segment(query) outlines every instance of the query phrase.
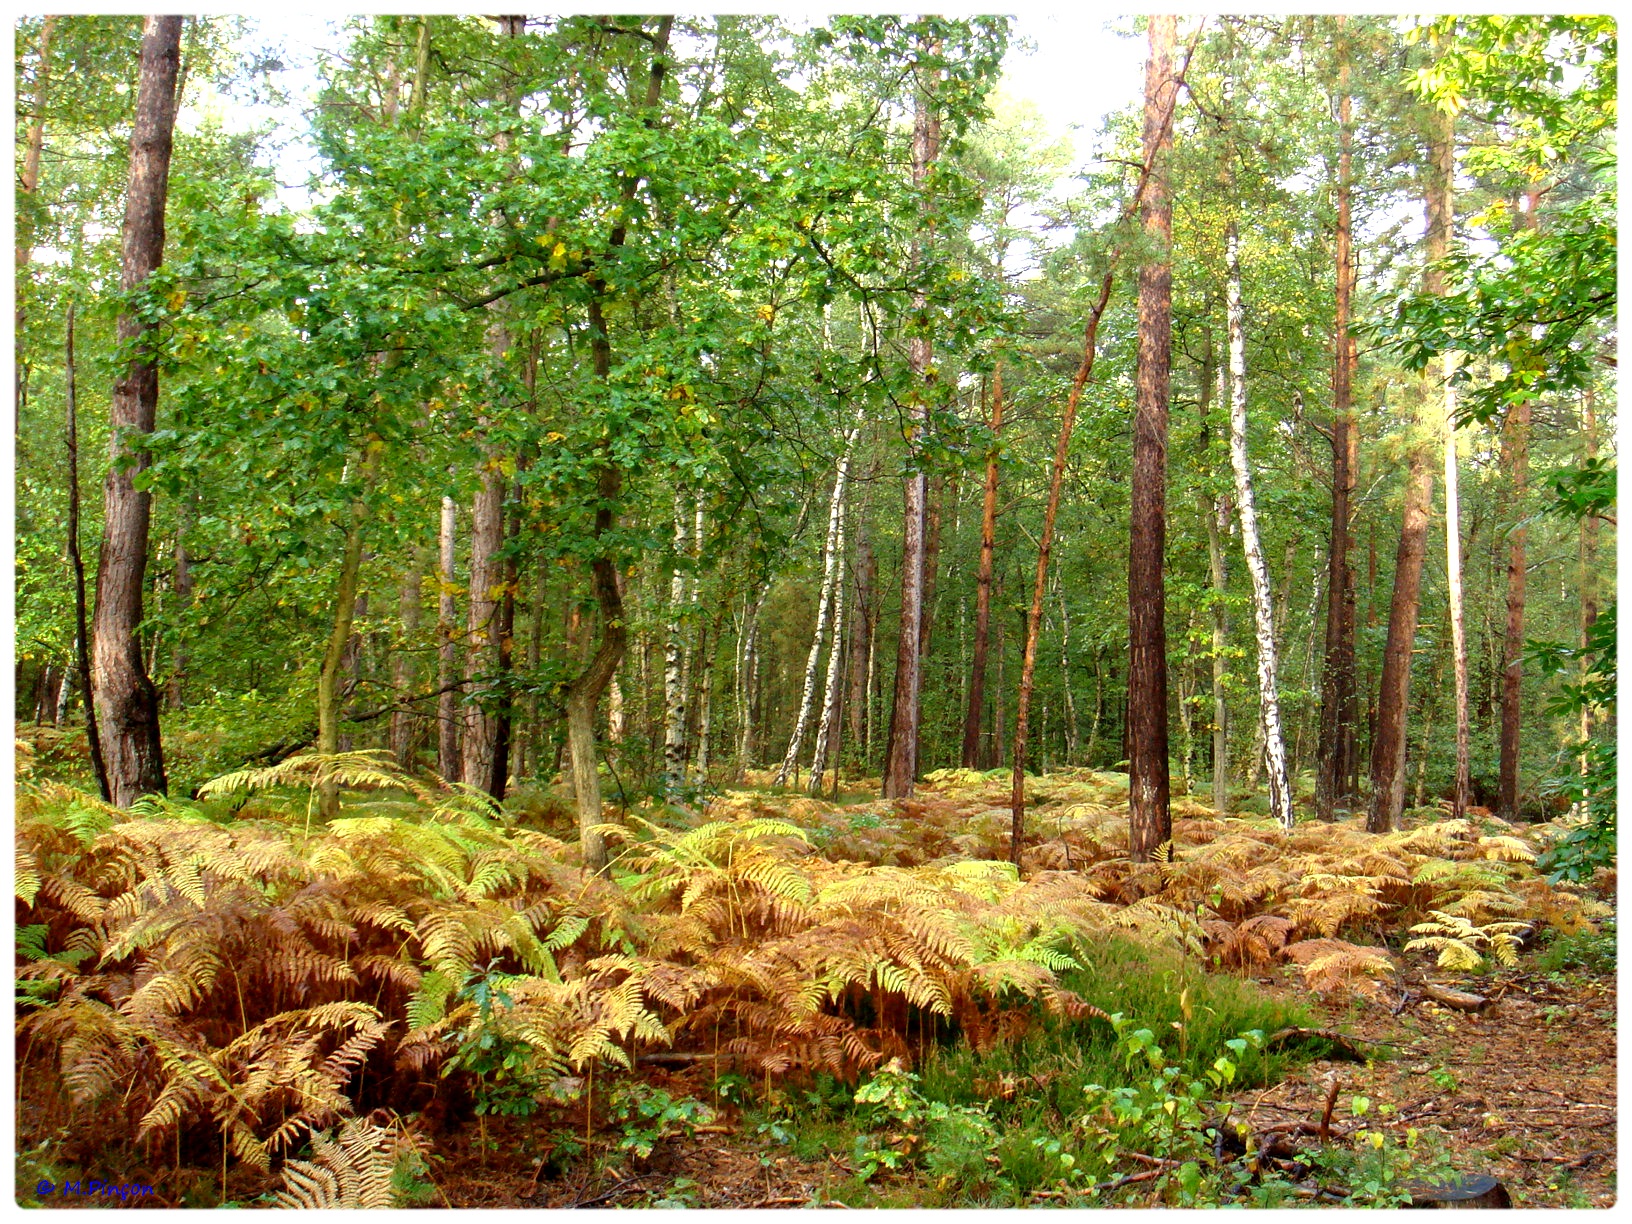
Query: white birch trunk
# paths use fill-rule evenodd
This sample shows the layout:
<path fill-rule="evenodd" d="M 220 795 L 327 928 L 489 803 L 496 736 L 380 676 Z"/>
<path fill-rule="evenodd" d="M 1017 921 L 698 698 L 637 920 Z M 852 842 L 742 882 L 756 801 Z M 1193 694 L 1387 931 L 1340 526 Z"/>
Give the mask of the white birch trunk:
<path fill-rule="evenodd" d="M 666 793 L 676 791 L 684 781 L 685 690 L 683 673 L 684 653 L 682 623 L 688 592 L 687 576 L 682 567 L 682 558 L 687 556 L 687 522 L 681 493 L 676 490 L 674 506 L 674 550 L 675 562 L 670 585 L 670 605 L 665 646 L 664 692 L 665 696 L 664 785 Z"/>
<path fill-rule="evenodd" d="M 1455 737 L 1456 767 L 1452 817 L 1459 820 L 1466 815 L 1470 788 L 1470 737 L 1467 658 L 1460 539 L 1457 459 L 1456 455 L 1455 390 L 1450 381 L 1455 369 L 1455 354 L 1444 355 L 1446 423 L 1445 436 L 1446 542 L 1449 607 L 1455 691 L 1456 730 Z"/>
<path fill-rule="evenodd" d="M 813 795 L 820 795 L 822 780 L 837 730 L 842 678 L 840 667 L 842 657 L 845 613 L 845 589 L 847 584 L 843 581 L 845 542 L 845 516 L 841 503 L 834 547 L 837 559 L 836 567 L 839 575 L 834 594 L 833 629 L 828 657 L 823 707 L 815 747 L 808 790 Z"/>
<path fill-rule="evenodd" d="M 1246 378 L 1243 313 L 1238 235 L 1233 221 L 1227 230 L 1227 302 L 1231 388 L 1230 407 L 1230 449 L 1245 559 L 1251 578 L 1263 730 L 1269 779 L 1271 815 L 1285 828 L 1291 829 L 1294 818 L 1276 683 L 1276 639 L 1271 588 L 1258 530 L 1246 438 Z"/>
<path fill-rule="evenodd" d="M 757 598 L 747 604 L 740 632 L 736 661 L 735 696 L 737 711 L 737 776 L 739 781 L 750 764 L 753 732 L 751 679 L 755 657 L 759 613 L 765 598 L 765 589 Z"/>
<path fill-rule="evenodd" d="M 819 596 L 817 618 L 807 662 L 798 716 L 788 749 L 773 781 L 776 786 L 786 785 L 790 775 L 794 772 L 813 710 L 822 643 L 826 633 L 829 609 L 832 601 L 836 564 L 835 545 L 842 518 L 842 506 L 852 446 L 859 431 L 859 424 L 847 433 L 837 471 L 831 500 L 821 587 Z"/>

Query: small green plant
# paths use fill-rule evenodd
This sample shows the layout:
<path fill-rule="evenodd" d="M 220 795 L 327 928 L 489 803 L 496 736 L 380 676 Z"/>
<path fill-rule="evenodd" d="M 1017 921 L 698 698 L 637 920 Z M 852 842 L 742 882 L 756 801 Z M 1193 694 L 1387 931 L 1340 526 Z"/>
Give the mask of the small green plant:
<path fill-rule="evenodd" d="M 1363 1128 L 1355 1131 L 1353 1149 L 1331 1146 L 1314 1155 L 1312 1162 L 1348 1188 L 1344 1205 L 1387 1209 L 1405 1206 L 1411 1201 L 1410 1182 L 1439 1182 L 1453 1172 L 1443 1152 L 1425 1143 L 1417 1128 L 1408 1126 L 1402 1140 L 1380 1124 L 1391 1108 L 1385 1105 L 1377 1109 L 1379 1125 L 1375 1128 Z M 1364 1118 L 1371 1113 L 1371 1101 L 1362 1095 L 1352 1098 L 1350 1112 L 1354 1118 Z"/>
<path fill-rule="evenodd" d="M 1454 1074 L 1446 1068 L 1442 1066 L 1429 1071 L 1428 1077 L 1436 1086 L 1448 1092 L 1454 1092 L 1459 1089 L 1460 1083 Z"/>
<path fill-rule="evenodd" d="M 1541 973 L 1562 975 L 1570 971 L 1583 971 L 1596 974 L 1611 974 L 1616 969 L 1616 921 L 1614 917 L 1605 917 L 1597 930 L 1589 929 L 1567 934 L 1548 933 L 1543 947 L 1535 959 L 1535 968 Z"/>
<path fill-rule="evenodd" d="M 640 1159 L 649 1158 L 658 1142 L 679 1133 L 692 1134 L 696 1126 L 709 1124 L 714 1113 L 706 1104 L 689 1097 L 676 1099 L 667 1092 L 639 1082 L 619 1084 L 612 1094 L 610 1112 L 612 1119 L 621 1124 L 621 1136 L 616 1142 L 616 1148 Z"/>
<path fill-rule="evenodd" d="M 932 1175 L 942 1177 L 966 1175 L 973 1164 L 984 1166 L 984 1157 L 997 1135 L 985 1108 L 925 1099 L 917 1090 L 918 1076 L 906 1070 L 900 1059 L 893 1059 L 857 1090 L 854 1097 L 861 1123 L 869 1129 L 857 1134 L 854 1146 L 856 1177 L 865 1182 L 883 1168 L 897 1170 L 921 1162 Z"/>
<path fill-rule="evenodd" d="M 1087 1112 L 1079 1117 L 1075 1127 L 1108 1168 L 1115 1167 L 1121 1153 L 1130 1150 L 1176 1164 L 1156 1181 L 1158 1191 L 1171 1188 L 1179 1205 L 1195 1206 L 1216 1196 L 1216 1180 L 1201 1164 L 1211 1156 L 1221 1127 L 1227 1125 L 1228 1106 L 1220 1098 L 1237 1080 L 1243 1061 L 1263 1048 L 1265 1039 L 1261 1030 L 1249 1030 L 1223 1042 L 1224 1048 L 1199 1075 L 1187 1071 L 1182 1063 L 1171 1060 L 1152 1032 L 1119 1013 L 1109 1019 L 1117 1037 L 1117 1049 L 1131 1082 L 1114 1088 L 1092 1083 L 1085 1088 Z"/>
<path fill-rule="evenodd" d="M 461 1070 L 476 1076 L 475 1112 L 484 1118 L 489 1115 L 529 1117 L 537 1108 L 538 1083 L 533 1045 L 508 1032 L 504 1015 L 514 1004 L 506 989 L 517 977 L 496 970 L 494 960 L 471 972 L 457 994 L 477 1004 L 477 1020 L 467 1029 L 459 1047 L 443 1067 L 443 1076 Z"/>

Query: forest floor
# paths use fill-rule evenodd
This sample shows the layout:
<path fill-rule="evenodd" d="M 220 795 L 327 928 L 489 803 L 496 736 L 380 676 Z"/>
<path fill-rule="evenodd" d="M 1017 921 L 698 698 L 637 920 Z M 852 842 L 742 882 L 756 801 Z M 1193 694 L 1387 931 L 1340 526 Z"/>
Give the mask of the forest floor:
<path fill-rule="evenodd" d="M 1244 936 L 1292 922 L 1265 912 L 1209 935 L 1208 956 L 1164 960 L 1138 940 L 1083 961 L 1083 996 L 1192 1043 L 1193 1058 L 1235 1033 L 1318 1030 L 1347 1034 L 1349 1050 L 1322 1040 L 1255 1061 L 1257 1086 L 1213 1098 L 1257 1137 L 1287 1135 L 1299 1156 L 1317 1151 L 1310 1130 L 1331 1120 L 1331 1148 L 1350 1162 L 1331 1177 L 1321 1159 L 1291 1175 L 1282 1161 L 1278 1193 L 1324 1201 L 1326 1184 L 1357 1186 L 1355 1154 L 1374 1141 L 1389 1192 L 1414 1179 L 1487 1174 L 1503 1184 L 1516 1207 L 1608 1207 L 1616 1201 L 1616 997 L 1613 871 L 1571 900 L 1575 924 L 1538 935 L 1511 966 L 1459 977 L 1429 966 L 1431 954 L 1403 955 L 1381 978 L 1369 967 L 1313 993 L 1312 965 L 1253 951 Z M 1077 1061 L 1074 1079 L 1055 1069 L 1110 1033 L 1104 1019 L 1081 1018 L 1055 1045 L 1031 1041 L 1055 1023 L 1020 1007 L 1014 1032 L 972 1056 L 965 1041 L 920 1049 L 920 1105 L 954 1111 L 991 1104 L 995 1126 L 950 1177 L 906 1148 L 901 1168 L 863 1168 L 855 1084 L 747 1076 L 694 1049 L 643 1054 L 633 1074 L 558 1080 L 532 1116 L 473 1116 L 470 1096 L 451 1081 L 410 1121 L 424 1156 L 404 1193 L 413 1206 L 482 1208 L 1112 1205 L 1083 1198 L 1084 1180 L 1061 1179 L 1036 1149 L 1084 1119 L 1082 1085 L 1100 1073 Z M 932 874 L 935 860 L 1000 858 L 1007 838 L 1006 778 L 943 770 L 912 801 L 885 804 L 859 792 L 832 803 L 759 786 L 722 792 L 696 820 L 784 818 L 811 832 L 788 861 L 797 864 L 875 862 Z M 276 1176 L 234 1163 L 223 1184 L 220 1140 L 170 1145 L 116 1141 L 95 1158 L 72 1129 L 60 1080 L 42 1061 L 24 1058 L 18 1096 L 18 1196 L 33 1205 L 36 1184 L 105 1173 L 155 1188 L 126 1206 L 263 1206 L 278 1187 Z M 1192 797 L 1174 802 L 1175 835 L 1185 853 L 1150 878 L 1188 910 L 1220 886 L 1257 880 L 1306 926 L 1351 884 L 1362 901 L 1384 869 L 1344 858 L 1374 844 L 1341 826 L 1298 826 L 1315 853 L 1289 860 L 1259 818 L 1221 820 Z M 1027 779 L 1036 830 L 1025 848 L 1025 873 L 1071 880 L 1097 870 L 1112 890 L 1125 874 L 1126 777 L 1080 770 Z M 1447 861 L 1392 834 L 1393 871 L 1416 872 L 1419 914 L 1456 871 L 1474 872 L 1461 888 L 1540 885 L 1531 867 L 1500 864 L 1514 840 L 1498 831 Z M 1445 986 L 1477 990 L 1490 1004 L 1470 1013 L 1422 997 L 1423 973 Z M 1158 1186 L 1134 1172 L 1117 1179 L 1117 1205 L 1145 1206 Z M 560 812 L 517 794 L 516 820 L 554 819 Z M 695 1111 L 652 1118 L 644 1109 L 655 1097 Z M 1238 1161 L 1219 1163 L 1218 1187 L 1248 1176 Z M 37 1206 L 104 1205 L 54 1194 Z M 1232 849 L 1257 849 L 1261 866 L 1246 868 Z M 1279 876 L 1318 869 L 1338 873 L 1288 883 Z M 1208 862 L 1236 863 L 1231 875 L 1205 874 Z M 1128 1150 L 1117 1158 L 1178 1166 Z M 1424 808 L 1424 834 L 1444 827 Z M 1338 940 L 1307 942 L 1361 952 Z M 1603 926 L 1583 919 L 1587 903 Z"/>
<path fill-rule="evenodd" d="M 1296 1067 L 1276 1085 L 1236 1096 L 1237 1117 L 1258 1127 L 1321 1117 L 1332 1076 L 1337 1076 L 1341 1115 L 1356 1094 L 1393 1110 L 1375 1123 L 1401 1137 L 1412 1126 L 1441 1141 L 1460 1174 L 1486 1174 L 1500 1180 L 1518 1208 L 1608 1208 L 1616 1202 L 1616 985 L 1614 976 L 1520 968 L 1484 984 L 1500 999 L 1480 1016 L 1457 1012 L 1424 1000 L 1397 1015 L 1379 1003 L 1326 1003 L 1324 1022 L 1365 1041 L 1392 1046 L 1398 1055 L 1366 1061 L 1319 1059 Z M 642 1166 L 586 1167 L 542 1178 L 520 1132 L 482 1162 L 473 1130 L 456 1138 L 436 1182 L 452 1207 L 688 1206 L 717 1208 L 846 1207 L 901 1205 L 913 1195 L 911 1175 L 864 1185 L 855 1180 L 849 1152 L 837 1151 L 822 1161 L 801 1160 L 754 1132 L 741 1115 L 705 1133 L 664 1142 Z M 659 1077 L 670 1091 L 704 1092 L 701 1079 Z M 1264 979 L 1264 990 L 1305 1001 L 1305 991 Z"/>

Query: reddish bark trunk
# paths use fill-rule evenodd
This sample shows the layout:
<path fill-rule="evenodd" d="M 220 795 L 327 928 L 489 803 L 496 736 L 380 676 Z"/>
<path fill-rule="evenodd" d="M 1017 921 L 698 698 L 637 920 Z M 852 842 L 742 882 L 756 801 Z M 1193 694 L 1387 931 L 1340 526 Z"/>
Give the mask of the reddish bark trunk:
<path fill-rule="evenodd" d="M 104 520 L 93 626 L 93 684 L 112 802 L 124 808 L 143 794 L 167 790 L 160 733 L 157 694 L 144 663 L 138 631 L 142 618 L 151 506 L 150 493 L 135 488 L 135 480 L 148 466 L 147 454 L 130 446 L 131 439 L 154 429 L 158 397 L 158 371 L 142 344 L 151 328 L 127 312 L 118 318 L 117 339 L 136 353 L 114 386 L 110 409 L 110 463 L 104 486 Z M 133 293 L 162 262 L 168 178 L 172 150 L 183 16 L 150 16 L 145 19 L 140 59 L 122 251 L 121 292 Z"/>
<path fill-rule="evenodd" d="M 1147 62 L 1143 133 L 1145 164 L 1152 181 L 1141 208 L 1143 227 L 1154 253 L 1139 271 L 1138 350 L 1134 423 L 1129 569 L 1129 689 L 1130 857 L 1145 862 L 1154 849 L 1171 838 L 1169 791 L 1164 573 L 1166 449 L 1171 342 L 1171 200 L 1163 162 L 1171 143 L 1169 120 L 1176 86 L 1171 63 L 1176 23 L 1172 16 L 1152 16 L 1149 21 L 1150 58 Z"/>
<path fill-rule="evenodd" d="M 1411 662 L 1418 617 L 1421 574 L 1425 554 L 1434 474 L 1425 449 L 1419 445 L 1411 454 L 1396 565 L 1372 750 L 1372 795 L 1366 828 L 1375 834 L 1391 830 L 1403 810 L 1405 783 L 1405 757 Z"/>

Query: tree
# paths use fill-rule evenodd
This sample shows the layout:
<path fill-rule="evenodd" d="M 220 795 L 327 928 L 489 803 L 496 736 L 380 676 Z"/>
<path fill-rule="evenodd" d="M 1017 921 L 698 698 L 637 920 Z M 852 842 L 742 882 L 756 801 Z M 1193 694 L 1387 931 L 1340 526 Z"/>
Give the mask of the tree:
<path fill-rule="evenodd" d="M 147 342 L 152 326 L 133 305 L 120 314 L 118 333 L 121 343 L 131 346 L 132 356 L 115 386 L 111 409 L 110 467 L 103 487 L 104 516 L 92 633 L 93 686 L 112 802 L 123 808 L 143 794 L 167 790 L 156 691 L 147 671 L 138 634 L 142 619 L 151 508 L 151 494 L 135 482 L 149 464 L 139 442 L 154 430 L 158 399 L 158 365 Z M 166 204 L 174 128 L 183 17 L 151 16 L 144 21 L 131 148 L 120 285 L 126 297 L 136 295 L 163 260 Z"/>
<path fill-rule="evenodd" d="M 912 395 L 909 470 L 905 479 L 900 621 L 888 756 L 883 775 L 883 796 L 889 799 L 911 796 L 917 774 L 922 668 L 921 639 L 923 631 L 928 481 L 922 457 L 928 413 L 927 383 L 932 379 L 933 338 L 922 329 L 909 338 L 909 363 L 916 383 Z M 910 274 L 916 274 L 926 259 L 931 204 L 925 189 L 939 151 L 941 131 L 936 89 L 942 43 L 930 34 L 918 34 L 911 165 L 912 185 L 922 196 L 923 222 L 913 241 Z M 927 294 L 915 290 L 911 309 L 921 317 L 926 313 Z"/>
<path fill-rule="evenodd" d="M 1352 391 L 1357 351 L 1350 325 L 1355 279 L 1352 212 L 1353 124 L 1346 14 L 1337 17 L 1338 81 L 1338 147 L 1334 244 L 1335 284 L 1330 442 L 1332 454 L 1331 523 L 1328 548 L 1327 607 L 1315 794 L 1316 814 L 1321 820 L 1332 821 L 1338 804 L 1351 798 L 1347 792 L 1356 764 L 1355 590 L 1351 560 L 1353 503 L 1358 467 L 1358 432 L 1353 412 Z"/>
<path fill-rule="evenodd" d="M 1171 144 L 1170 114 L 1178 86 L 1171 66 L 1176 24 L 1174 17 L 1154 16 L 1149 19 L 1149 56 L 1146 69 L 1143 123 L 1144 160 L 1152 181 L 1141 206 L 1141 222 L 1153 249 L 1139 271 L 1138 361 L 1128 579 L 1129 621 L 1128 691 L 1131 857 L 1141 862 L 1171 837 L 1168 766 L 1168 696 L 1164 582 L 1166 450 L 1171 332 L 1171 264 L 1167 250 L 1171 237 L 1171 203 L 1163 160 Z"/>

